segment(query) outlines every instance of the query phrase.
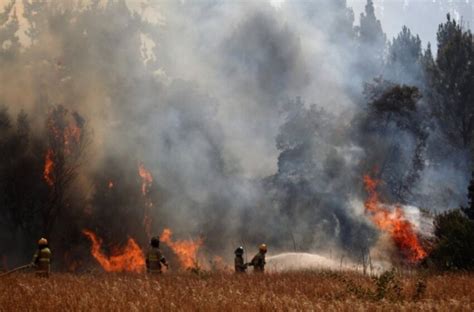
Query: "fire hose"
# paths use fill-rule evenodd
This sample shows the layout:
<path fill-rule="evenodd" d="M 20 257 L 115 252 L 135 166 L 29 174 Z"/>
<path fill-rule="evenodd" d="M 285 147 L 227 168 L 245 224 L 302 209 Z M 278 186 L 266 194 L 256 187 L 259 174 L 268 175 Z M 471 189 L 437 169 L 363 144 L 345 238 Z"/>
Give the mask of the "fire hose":
<path fill-rule="evenodd" d="M 30 268 L 34 267 L 33 266 L 32 264 L 26 264 L 28 265 L 24 265 L 10 270 L 2 274 L 0 274 L 0 277 L 2 277 L 10 274 L 15 272 Z"/>

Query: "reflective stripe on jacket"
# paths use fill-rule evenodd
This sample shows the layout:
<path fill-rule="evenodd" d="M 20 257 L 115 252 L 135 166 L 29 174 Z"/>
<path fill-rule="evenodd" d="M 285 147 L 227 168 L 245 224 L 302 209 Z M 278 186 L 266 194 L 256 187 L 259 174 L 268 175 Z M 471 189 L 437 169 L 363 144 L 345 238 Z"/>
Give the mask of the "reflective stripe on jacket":
<path fill-rule="evenodd" d="M 147 266 L 147 271 L 150 273 L 160 273 L 161 271 L 161 264 L 167 263 L 159 248 L 153 248 L 148 251 L 146 260 Z"/>
<path fill-rule="evenodd" d="M 42 272 L 49 273 L 50 271 L 51 252 L 49 248 L 46 247 L 39 250 L 35 253 L 34 260 L 35 267 L 37 272 Z"/>

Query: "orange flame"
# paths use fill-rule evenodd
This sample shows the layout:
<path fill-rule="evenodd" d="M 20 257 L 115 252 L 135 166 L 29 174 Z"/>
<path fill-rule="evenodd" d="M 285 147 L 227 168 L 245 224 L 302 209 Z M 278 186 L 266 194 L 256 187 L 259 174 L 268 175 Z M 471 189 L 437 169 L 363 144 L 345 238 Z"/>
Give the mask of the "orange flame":
<path fill-rule="evenodd" d="M 114 187 L 114 183 L 111 179 L 108 183 L 108 188 L 111 189 Z"/>
<path fill-rule="evenodd" d="M 153 181 L 153 179 L 150 171 L 149 171 L 144 167 L 143 163 L 139 163 L 138 172 L 142 180 L 142 193 L 145 198 L 145 207 L 144 214 L 143 223 L 148 239 L 152 238 L 151 237 L 152 227 L 152 219 L 150 215 L 150 211 L 153 206 L 151 199 L 147 196 Z"/>
<path fill-rule="evenodd" d="M 144 196 L 148 193 L 153 181 L 152 175 L 151 175 L 150 171 L 147 170 L 141 162 L 139 165 L 138 171 L 140 176 L 142 180 L 142 193 Z"/>
<path fill-rule="evenodd" d="M 203 240 L 201 238 L 196 240 L 184 240 L 174 241 L 171 239 L 172 233 L 171 229 L 165 228 L 160 236 L 160 240 L 170 247 L 177 256 L 179 260 L 182 267 L 186 269 L 192 268 L 196 267 L 197 263 L 197 254 L 200 248 L 203 244 Z"/>
<path fill-rule="evenodd" d="M 67 126 L 63 127 L 59 126 L 52 111 L 48 117 L 47 126 L 55 142 L 62 144 L 65 154 L 72 154 L 72 149 L 80 143 L 82 132 L 81 126 L 78 126 L 77 121 L 71 120 L 67 120 Z M 67 111 L 62 111 L 62 116 L 66 119 Z"/>
<path fill-rule="evenodd" d="M 381 230 L 389 233 L 397 248 L 403 252 L 411 262 L 418 262 L 428 255 L 421 245 L 411 223 L 405 218 L 403 210 L 397 205 L 394 211 L 392 211 L 382 204 L 376 189 L 380 181 L 373 179 L 368 175 L 364 175 L 364 182 L 365 188 L 369 195 L 364 204 L 366 213 L 370 213 L 373 223 Z"/>
<path fill-rule="evenodd" d="M 54 184 L 53 171 L 54 167 L 53 156 L 53 151 L 52 149 L 48 149 L 45 158 L 44 170 L 43 175 L 44 179 L 51 188 Z"/>
<path fill-rule="evenodd" d="M 83 230 L 82 233 L 90 239 L 92 243 L 91 250 L 92 255 L 99 263 L 106 272 L 144 272 L 145 260 L 143 252 L 136 242 L 131 238 L 129 238 L 126 246 L 116 251 L 109 257 L 103 254 L 101 250 L 102 240 L 96 236 L 96 234 L 88 230 Z"/>

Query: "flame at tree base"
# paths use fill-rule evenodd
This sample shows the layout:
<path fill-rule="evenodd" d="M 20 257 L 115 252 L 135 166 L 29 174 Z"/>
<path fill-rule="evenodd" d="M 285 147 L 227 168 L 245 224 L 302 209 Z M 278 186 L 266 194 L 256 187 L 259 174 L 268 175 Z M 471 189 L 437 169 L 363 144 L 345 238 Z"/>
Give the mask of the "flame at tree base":
<path fill-rule="evenodd" d="M 139 273 L 144 271 L 145 267 L 145 258 L 143 252 L 136 242 L 131 238 L 129 238 L 126 246 L 116 251 L 110 256 L 105 256 L 101 250 L 102 240 L 96 236 L 96 234 L 88 230 L 83 230 L 82 233 L 92 241 L 91 252 L 92 256 L 96 259 L 105 271 L 110 272 L 134 272 Z"/>
<path fill-rule="evenodd" d="M 369 175 L 364 175 L 364 182 L 365 188 L 369 195 L 364 204 L 366 213 L 370 214 L 372 222 L 381 230 L 389 234 L 395 245 L 408 259 L 410 262 L 415 263 L 420 261 L 428 255 L 421 245 L 411 223 L 406 219 L 403 211 L 400 206 L 396 206 L 393 212 L 380 202 L 379 196 L 376 190 L 379 181 L 372 179 Z"/>
<path fill-rule="evenodd" d="M 53 160 L 54 154 L 52 149 L 48 149 L 48 150 L 45 156 L 45 162 L 44 166 L 43 177 L 47 184 L 51 187 L 54 185 L 53 171 L 54 169 L 54 162 Z"/>

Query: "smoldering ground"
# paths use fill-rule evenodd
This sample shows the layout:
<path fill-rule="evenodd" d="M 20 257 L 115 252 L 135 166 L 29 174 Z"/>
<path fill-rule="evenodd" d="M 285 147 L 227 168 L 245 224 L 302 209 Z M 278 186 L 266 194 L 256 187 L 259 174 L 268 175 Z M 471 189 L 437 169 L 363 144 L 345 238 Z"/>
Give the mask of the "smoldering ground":
<path fill-rule="evenodd" d="M 230 258 L 236 245 L 244 244 L 250 250 L 260 242 L 267 242 L 273 250 L 321 252 L 331 249 L 356 257 L 376 243 L 379 234 L 355 200 L 363 201 L 366 195 L 362 183 L 363 174 L 388 162 L 391 180 L 384 189 L 388 198 L 422 206 L 425 198 L 434 198 L 427 209 L 445 209 L 445 203 L 461 202 L 467 180 L 465 171 L 468 161 L 462 151 L 457 153 L 462 162 L 440 156 L 441 165 L 419 167 L 409 195 L 399 199 L 391 187 L 404 182 L 406 171 L 412 168 L 417 139 L 415 132 L 392 125 L 384 130 L 391 138 L 389 143 L 372 132 L 369 145 L 364 126 L 368 124 L 367 102 L 362 93 L 363 83 L 372 79 L 359 70 L 361 64 L 371 63 L 364 45 L 358 44 L 353 13 L 343 1 L 290 1 L 276 8 L 266 2 L 205 1 L 146 1 L 140 6 L 122 1 L 93 2 L 84 4 L 35 1 L 23 3 L 24 14 L 17 32 L 27 32 L 26 38 L 16 50 L 10 37 L 2 41 L 0 101 L 12 119 L 21 109 L 28 114 L 32 146 L 24 147 L 24 161 L 35 164 L 25 178 L 37 182 L 25 185 L 21 192 L 33 192 L 29 185 L 43 184 L 43 161 L 48 145 L 46 121 L 49 111 L 60 105 L 84 118 L 88 144 L 72 183 L 67 190 L 70 195 L 62 205 L 50 237 L 64 264 L 75 258 L 85 262 L 89 241 L 80 233 L 83 228 L 91 229 L 104 239 L 106 250 L 124 243 L 129 236 L 137 239 L 144 247 L 147 243 L 142 221 L 146 202 L 140 191 L 139 163 L 143 163 L 154 176 L 149 195 L 153 232 L 159 234 L 164 227 L 172 228 L 177 238 L 201 237 L 206 241 L 202 250 L 207 255 L 220 254 Z M 37 219 L 47 201 L 48 189 L 42 186 L 39 191 L 43 197 L 33 209 L 28 202 L 3 201 L 1 222 L 9 225 L 2 227 L 2 253 L 11 259 L 25 259 L 36 238 L 44 233 L 43 225 Z M 2 29 L 15 26 L 15 12 L 7 10 L 6 19 Z M 443 174 L 452 177 L 435 184 L 427 184 L 431 177 Z M 13 120 L 1 136 L 5 143 L 16 126 Z M 446 189 L 453 190 L 446 198 L 432 197 Z M 5 152 L 5 160 L 15 154 Z M 2 161 L 2 171 L 10 162 Z"/>

